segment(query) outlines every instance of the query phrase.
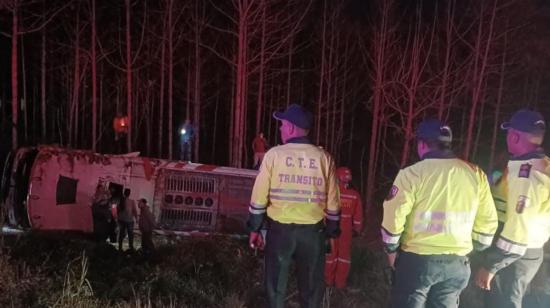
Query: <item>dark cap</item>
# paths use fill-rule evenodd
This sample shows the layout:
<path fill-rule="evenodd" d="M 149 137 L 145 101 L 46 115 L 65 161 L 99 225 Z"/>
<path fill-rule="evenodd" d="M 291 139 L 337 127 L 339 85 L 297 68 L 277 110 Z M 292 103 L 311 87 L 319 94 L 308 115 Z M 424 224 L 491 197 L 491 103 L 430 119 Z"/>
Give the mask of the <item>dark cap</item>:
<path fill-rule="evenodd" d="M 502 123 L 501 127 L 503 130 L 507 130 L 511 128 L 520 131 L 528 133 L 544 133 L 546 124 L 542 115 L 538 112 L 526 109 L 521 109 L 513 114 L 510 121 Z"/>
<path fill-rule="evenodd" d="M 274 112 L 273 117 L 278 120 L 285 120 L 303 129 L 310 129 L 312 125 L 313 120 L 313 116 L 310 112 L 300 105 L 296 104 L 292 104 L 283 112 Z"/>
<path fill-rule="evenodd" d="M 434 141 L 451 142 L 452 140 L 452 132 L 450 127 L 443 124 L 440 120 L 434 119 L 423 120 L 417 127 L 416 136 L 418 139 Z"/>

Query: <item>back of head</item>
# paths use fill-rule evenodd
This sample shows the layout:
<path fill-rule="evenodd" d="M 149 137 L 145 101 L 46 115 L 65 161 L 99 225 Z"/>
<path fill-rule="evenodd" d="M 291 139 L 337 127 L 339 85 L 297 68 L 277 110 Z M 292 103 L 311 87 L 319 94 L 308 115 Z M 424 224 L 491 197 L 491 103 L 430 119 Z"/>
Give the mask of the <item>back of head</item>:
<path fill-rule="evenodd" d="M 452 131 L 450 127 L 437 119 L 426 119 L 421 122 L 417 127 L 416 136 L 417 140 L 424 142 L 428 146 L 430 150 L 437 150 L 441 151 L 446 150 L 450 150 L 452 141 Z"/>
<path fill-rule="evenodd" d="M 130 196 L 131 192 L 132 191 L 128 188 L 124 189 L 124 197 L 128 198 Z"/>
<path fill-rule="evenodd" d="M 528 151 L 538 147 L 543 143 L 545 133 L 546 125 L 543 115 L 538 112 L 526 109 L 521 109 L 513 114 L 509 122 L 504 122 L 501 126 L 502 130 L 513 131 L 518 136 L 516 142 L 517 149 L 513 149 L 516 151 Z M 508 145 L 510 148 L 510 143 Z"/>
<path fill-rule="evenodd" d="M 313 123 L 313 115 L 305 108 L 301 105 L 297 104 L 292 104 L 283 112 L 274 112 L 273 117 L 278 120 L 283 120 L 287 121 L 292 124 L 295 128 L 295 132 L 292 137 L 306 136 L 311 128 Z"/>

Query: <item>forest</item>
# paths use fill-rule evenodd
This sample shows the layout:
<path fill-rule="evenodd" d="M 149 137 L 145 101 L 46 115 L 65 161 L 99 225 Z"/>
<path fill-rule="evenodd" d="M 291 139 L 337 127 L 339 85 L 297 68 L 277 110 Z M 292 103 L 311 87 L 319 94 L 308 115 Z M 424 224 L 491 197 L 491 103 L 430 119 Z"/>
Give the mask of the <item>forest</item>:
<path fill-rule="evenodd" d="M 339 166 L 347 166 L 353 171 L 354 183 L 366 205 L 367 227 L 362 236 L 354 239 L 349 289 L 327 295 L 322 307 L 385 307 L 389 295 L 390 281 L 383 251 L 369 240 L 378 236 L 381 203 L 399 169 L 417 161 L 415 137 L 416 124 L 428 117 L 443 119 L 453 129 L 453 149 L 460 157 L 478 164 L 488 173 L 502 165 L 508 157 L 499 125 L 520 108 L 534 108 L 550 119 L 550 75 L 550 0 L 82 0 L 0 0 L 0 160 L 19 147 L 49 144 L 104 153 L 115 153 L 113 120 L 117 114 L 126 115 L 130 123 L 123 152 L 140 152 L 142 156 L 179 159 L 179 129 L 187 118 L 195 126 L 194 162 L 251 169 L 253 161 L 252 140 L 262 131 L 271 147 L 280 144 L 279 125 L 271 115 L 293 103 L 303 104 L 313 113 L 315 121 L 310 136 L 313 142 L 330 151 Z M 258 307 L 266 304 L 262 289 L 262 259 L 249 250 L 246 242 L 225 238 L 157 238 L 158 253 L 151 259 L 121 254 L 109 245 L 93 245 L 88 241 L 31 236 L 0 236 L 0 306 L 25 307 Z M 546 263 L 533 283 L 526 301 L 534 302 L 548 294 L 549 267 Z M 461 307 L 482 307 L 482 291 L 471 284 L 462 295 Z M 287 304 L 298 307 L 296 282 L 291 280 Z"/>
<path fill-rule="evenodd" d="M 249 168 L 252 163 L 251 141 L 258 132 L 263 132 L 271 146 L 279 143 L 277 121 L 270 115 L 292 103 L 301 103 L 313 112 L 315 119 L 312 140 L 332 153 L 339 165 L 349 166 L 354 173 L 354 180 L 368 204 L 384 195 L 398 169 L 417 160 L 414 139 L 415 125 L 425 117 L 439 117 L 453 128 L 454 149 L 462 157 L 491 170 L 507 156 L 499 126 L 515 110 L 525 107 L 536 109 L 548 115 L 548 76 L 550 41 L 550 2 L 542 0 L 448 0 L 338 0 L 185 0 L 136 1 L 76 0 L 1 0 L 0 5 L 0 99 L 3 155 L 11 149 L 26 145 L 51 144 L 106 153 L 113 152 L 112 120 L 117 113 L 127 114 L 130 121 L 126 151 L 139 151 L 145 156 L 176 159 L 178 155 L 178 127 L 189 118 L 197 130 L 193 154 L 198 162 Z"/>

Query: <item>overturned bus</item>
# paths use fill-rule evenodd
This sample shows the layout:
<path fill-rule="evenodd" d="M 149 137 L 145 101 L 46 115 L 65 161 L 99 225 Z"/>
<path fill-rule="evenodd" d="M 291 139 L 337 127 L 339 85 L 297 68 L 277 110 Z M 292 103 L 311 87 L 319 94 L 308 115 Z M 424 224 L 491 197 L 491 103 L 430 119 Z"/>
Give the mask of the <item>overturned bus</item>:
<path fill-rule="evenodd" d="M 157 233 L 170 232 L 229 233 L 236 234 L 244 233 L 251 191 L 257 172 L 253 170 L 242 169 L 141 157 L 136 153 L 121 155 L 109 155 L 80 150 L 73 150 L 50 146 L 40 146 L 23 148 L 11 153 L 6 160 L 2 176 L 0 206 L 8 226 L 24 230 L 57 231 L 76 231 L 92 234 L 98 230 L 92 214 L 92 199 L 98 185 L 121 190 L 127 188 L 131 190 L 130 198 L 136 200 L 143 198 L 147 200 L 156 221 Z M 102 238 L 104 234 L 96 234 Z"/>

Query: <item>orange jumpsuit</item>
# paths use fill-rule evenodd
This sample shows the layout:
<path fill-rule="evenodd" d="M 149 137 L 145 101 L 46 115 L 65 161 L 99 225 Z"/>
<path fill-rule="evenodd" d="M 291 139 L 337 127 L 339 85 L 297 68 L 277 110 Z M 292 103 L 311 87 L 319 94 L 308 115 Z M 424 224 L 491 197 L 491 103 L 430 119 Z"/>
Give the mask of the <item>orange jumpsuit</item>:
<path fill-rule="evenodd" d="M 358 192 L 353 189 L 349 188 L 342 184 L 340 184 L 341 217 L 340 222 L 341 233 L 339 237 L 333 240 L 330 253 L 326 255 L 325 268 L 325 281 L 328 286 L 336 286 L 336 288 L 345 288 L 347 283 L 347 277 L 350 269 L 351 261 L 351 243 L 353 234 L 353 230 L 360 232 L 362 228 L 363 218 L 363 212 L 361 198 Z"/>

